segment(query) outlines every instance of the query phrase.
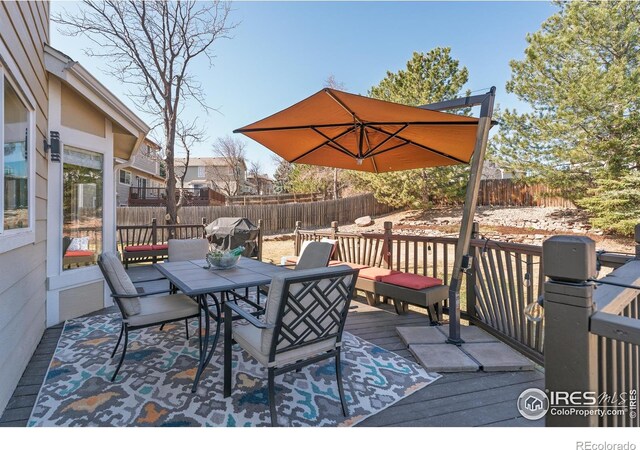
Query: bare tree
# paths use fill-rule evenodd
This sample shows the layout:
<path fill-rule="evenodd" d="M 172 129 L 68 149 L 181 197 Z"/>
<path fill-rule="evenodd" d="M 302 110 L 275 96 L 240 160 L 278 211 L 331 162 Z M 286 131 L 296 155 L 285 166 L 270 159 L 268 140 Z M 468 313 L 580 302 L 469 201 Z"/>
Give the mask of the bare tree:
<path fill-rule="evenodd" d="M 185 197 L 184 183 L 189 165 L 191 150 L 193 146 L 202 142 L 205 140 L 205 130 L 197 125 L 197 119 L 187 125 L 180 121 L 179 120 L 176 132 L 180 148 L 181 147 L 185 154 L 184 162 L 176 165 L 175 169 L 176 177 L 180 186 L 179 197 L 176 206 L 176 213 L 178 213 L 180 208 L 184 205 Z"/>
<path fill-rule="evenodd" d="M 246 177 L 246 154 L 245 150 L 246 144 L 240 140 L 230 136 L 218 138 L 213 147 L 213 152 L 216 157 L 220 159 L 221 164 L 212 166 L 210 169 L 212 173 L 211 177 L 225 195 L 230 196 L 234 196 L 240 194 L 245 183 Z"/>
<path fill-rule="evenodd" d="M 256 161 L 252 161 L 248 171 L 248 175 L 254 180 L 256 190 L 258 195 L 262 195 L 264 190 L 264 181 L 262 177 L 262 167 L 260 163 Z"/>
<path fill-rule="evenodd" d="M 84 0 L 79 12 L 72 13 L 65 11 L 52 17 L 62 27 L 61 32 L 69 36 L 83 35 L 93 42 L 95 48 L 85 50 L 87 55 L 106 58 L 109 71 L 117 80 L 131 88 L 129 95 L 139 108 L 157 119 L 151 126 L 161 129 L 166 166 L 167 214 L 169 223 L 176 223 L 178 209 L 175 195 L 176 181 L 174 159 L 179 116 L 188 101 L 194 101 L 207 111 L 211 109 L 206 105 L 202 86 L 188 70 L 196 59 L 207 59 L 211 67 L 213 59 L 213 45 L 216 40 L 226 37 L 235 25 L 227 25 L 230 3 L 217 0 L 212 2 L 178 1 L 167 2 L 161 1 L 112 0 L 99 2 Z"/>

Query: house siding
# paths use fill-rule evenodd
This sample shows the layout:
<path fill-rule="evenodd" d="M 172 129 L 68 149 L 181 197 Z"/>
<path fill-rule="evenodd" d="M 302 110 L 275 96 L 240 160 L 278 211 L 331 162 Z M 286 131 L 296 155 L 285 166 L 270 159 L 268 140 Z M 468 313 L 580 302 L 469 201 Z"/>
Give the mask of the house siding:
<path fill-rule="evenodd" d="M 0 412 L 4 410 L 11 395 L 44 332 L 46 319 L 45 309 L 46 251 L 47 165 L 42 143 L 48 131 L 48 110 L 47 75 L 44 64 L 44 44 L 49 38 L 49 3 L 19 2 L 0 2 L 0 40 L 21 73 L 12 75 L 23 78 L 35 102 L 36 129 L 35 178 L 35 243 L 0 254 L 0 362 Z"/>

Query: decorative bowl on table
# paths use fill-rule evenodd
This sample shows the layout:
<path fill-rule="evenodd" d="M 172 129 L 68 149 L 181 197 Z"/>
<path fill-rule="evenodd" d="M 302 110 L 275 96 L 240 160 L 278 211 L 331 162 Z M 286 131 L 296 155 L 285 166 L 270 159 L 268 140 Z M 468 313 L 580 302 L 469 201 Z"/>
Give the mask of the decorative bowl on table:
<path fill-rule="evenodd" d="M 206 254 L 206 260 L 210 269 L 221 270 L 230 269 L 236 266 L 244 249 L 243 247 L 239 247 L 230 251 L 224 250 L 212 250 Z"/>

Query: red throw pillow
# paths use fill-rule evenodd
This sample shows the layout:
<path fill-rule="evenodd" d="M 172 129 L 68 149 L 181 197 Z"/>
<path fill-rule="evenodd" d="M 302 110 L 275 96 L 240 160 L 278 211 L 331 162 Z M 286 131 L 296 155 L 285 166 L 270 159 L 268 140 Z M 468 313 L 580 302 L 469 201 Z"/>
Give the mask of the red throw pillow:
<path fill-rule="evenodd" d="M 359 273 L 359 277 L 368 279 L 376 281 L 381 281 L 383 277 L 389 276 L 395 274 L 399 274 L 400 272 L 388 269 L 375 267 L 368 267 L 370 268 L 361 269 Z"/>
<path fill-rule="evenodd" d="M 168 244 L 160 244 L 156 245 L 153 245 L 152 248 L 154 250 L 168 250 Z"/>
<path fill-rule="evenodd" d="M 396 285 L 413 289 L 420 290 L 441 285 L 444 283 L 441 279 L 410 273 L 397 273 L 383 277 L 381 281 L 385 283 Z"/>

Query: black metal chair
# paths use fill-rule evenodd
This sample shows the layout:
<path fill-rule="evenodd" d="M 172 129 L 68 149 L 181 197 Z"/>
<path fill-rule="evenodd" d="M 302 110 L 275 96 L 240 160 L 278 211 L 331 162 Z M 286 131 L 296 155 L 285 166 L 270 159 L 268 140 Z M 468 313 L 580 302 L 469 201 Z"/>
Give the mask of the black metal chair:
<path fill-rule="evenodd" d="M 107 252 L 98 256 L 98 264 L 109 287 L 122 316 L 122 323 L 118 340 L 110 358 L 114 357 L 124 334 L 124 347 L 117 367 L 111 379 L 114 381 L 124 361 L 128 343 L 128 335 L 129 331 L 172 322 L 186 320 L 197 317 L 201 329 L 201 317 L 199 304 L 186 295 L 173 293 L 169 290 L 164 290 L 152 292 L 143 292 L 136 288 L 124 268 L 117 254 Z M 200 342 L 200 351 L 202 351 L 202 342 Z"/>
<path fill-rule="evenodd" d="M 233 303 L 226 303 L 224 307 L 224 397 L 231 396 L 232 368 L 232 346 L 235 341 L 261 364 L 267 368 L 269 400 L 272 427 L 277 425 L 274 377 L 329 358 L 335 358 L 338 389 L 344 415 L 348 414 L 343 389 L 340 360 L 341 340 L 350 302 L 354 292 L 358 270 L 343 266 L 294 271 L 274 277 L 270 287 L 264 320 L 260 320 Z M 248 324 L 232 323 L 237 318 L 247 319 Z"/>

